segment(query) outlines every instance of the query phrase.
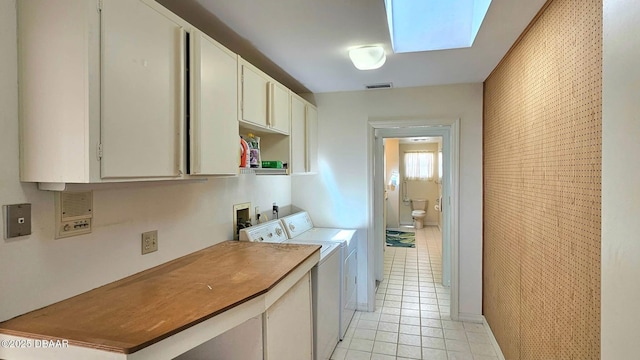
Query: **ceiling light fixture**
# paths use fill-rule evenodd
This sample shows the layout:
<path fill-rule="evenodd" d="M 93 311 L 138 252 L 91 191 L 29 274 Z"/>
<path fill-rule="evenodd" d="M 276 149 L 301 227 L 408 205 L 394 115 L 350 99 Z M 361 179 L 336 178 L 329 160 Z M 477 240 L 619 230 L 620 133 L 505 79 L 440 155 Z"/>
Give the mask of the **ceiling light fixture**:
<path fill-rule="evenodd" d="M 386 55 L 384 49 L 380 46 L 363 46 L 365 47 L 354 48 L 349 51 L 349 56 L 355 67 L 360 70 L 371 70 L 380 68 L 384 64 L 386 60 Z"/>

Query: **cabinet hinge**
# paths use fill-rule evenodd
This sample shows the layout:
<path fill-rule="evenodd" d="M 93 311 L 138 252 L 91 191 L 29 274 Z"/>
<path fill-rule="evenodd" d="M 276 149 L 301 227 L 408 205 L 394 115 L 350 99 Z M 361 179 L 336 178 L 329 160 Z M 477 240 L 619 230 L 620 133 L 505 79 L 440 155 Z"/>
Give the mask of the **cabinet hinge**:
<path fill-rule="evenodd" d="M 103 148 L 101 142 L 99 145 L 98 143 L 97 150 L 97 154 L 98 160 L 102 160 L 101 159 L 103 155 Z"/>
<path fill-rule="evenodd" d="M 354 283 L 357 284 L 357 275 L 354 279 Z"/>

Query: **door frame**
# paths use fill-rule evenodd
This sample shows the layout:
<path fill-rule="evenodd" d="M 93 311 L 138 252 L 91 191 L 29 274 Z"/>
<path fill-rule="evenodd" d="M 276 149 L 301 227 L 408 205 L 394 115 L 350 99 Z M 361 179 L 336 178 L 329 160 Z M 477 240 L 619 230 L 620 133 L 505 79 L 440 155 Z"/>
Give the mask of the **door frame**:
<path fill-rule="evenodd" d="M 450 309 L 451 318 L 457 321 L 459 314 L 459 137 L 460 119 L 416 119 L 370 118 L 368 122 L 368 178 L 374 180 L 369 182 L 369 214 L 368 257 L 367 271 L 369 275 L 369 310 L 373 311 L 375 307 L 375 280 L 383 280 L 384 226 L 383 222 L 384 190 L 384 157 L 383 142 L 384 138 L 396 138 L 426 136 L 441 136 L 443 140 L 443 205 L 443 226 L 442 230 L 443 238 L 443 283 L 450 285 L 451 292 Z"/>

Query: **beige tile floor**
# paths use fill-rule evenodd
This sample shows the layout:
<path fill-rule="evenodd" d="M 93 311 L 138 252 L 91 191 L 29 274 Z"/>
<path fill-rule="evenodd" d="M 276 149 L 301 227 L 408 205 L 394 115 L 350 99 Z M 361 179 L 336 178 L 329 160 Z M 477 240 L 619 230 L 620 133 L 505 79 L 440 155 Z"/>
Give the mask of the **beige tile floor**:
<path fill-rule="evenodd" d="M 376 310 L 372 312 L 356 312 L 343 341 L 338 344 L 331 358 L 335 360 L 375 360 L 398 359 L 459 360 L 498 360 L 497 353 L 492 344 L 488 331 L 482 324 L 451 321 L 449 314 L 450 290 L 441 285 L 441 234 L 437 227 L 430 226 L 416 231 L 416 248 L 406 248 L 386 247 L 384 258 L 384 280 L 380 283 L 376 295 Z"/>

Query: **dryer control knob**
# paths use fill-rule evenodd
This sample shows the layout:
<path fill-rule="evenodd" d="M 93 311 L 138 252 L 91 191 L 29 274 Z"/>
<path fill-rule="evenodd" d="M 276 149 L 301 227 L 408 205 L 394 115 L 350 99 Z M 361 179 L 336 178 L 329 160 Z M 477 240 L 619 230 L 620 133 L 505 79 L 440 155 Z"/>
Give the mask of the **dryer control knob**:
<path fill-rule="evenodd" d="M 275 231 L 277 236 L 280 237 L 282 234 L 282 230 L 279 228 L 278 227 Z"/>
<path fill-rule="evenodd" d="M 295 230 L 295 225 L 293 224 L 289 224 L 290 231 L 291 229 L 292 231 Z"/>

